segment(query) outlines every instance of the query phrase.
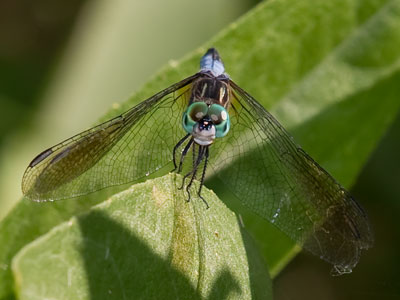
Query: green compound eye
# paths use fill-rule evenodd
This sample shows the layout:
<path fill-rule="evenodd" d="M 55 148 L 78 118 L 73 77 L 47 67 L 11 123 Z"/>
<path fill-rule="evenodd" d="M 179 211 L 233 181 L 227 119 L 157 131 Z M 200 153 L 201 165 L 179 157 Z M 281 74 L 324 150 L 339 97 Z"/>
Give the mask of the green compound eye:
<path fill-rule="evenodd" d="M 224 137 L 228 132 L 230 128 L 230 122 L 229 115 L 225 108 L 220 105 L 216 104 L 212 104 L 208 110 L 208 114 L 216 129 L 216 137 Z"/>
<path fill-rule="evenodd" d="M 182 123 L 184 128 L 187 133 L 192 133 L 193 129 L 193 126 L 207 115 L 208 107 L 206 103 L 202 102 L 193 102 L 187 109 L 183 115 Z"/>

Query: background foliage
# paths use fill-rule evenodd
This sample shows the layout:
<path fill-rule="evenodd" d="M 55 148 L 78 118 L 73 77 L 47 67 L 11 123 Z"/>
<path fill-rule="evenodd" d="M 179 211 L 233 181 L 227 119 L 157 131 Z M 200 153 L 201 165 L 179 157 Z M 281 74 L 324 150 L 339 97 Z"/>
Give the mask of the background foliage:
<path fill-rule="evenodd" d="M 347 187 L 353 186 L 352 192 L 365 206 L 371 217 L 376 234 L 376 247 L 363 255 L 361 262 L 352 275 L 337 279 L 329 277 L 329 269 L 315 258 L 299 257 L 276 280 L 276 299 L 282 299 L 301 296 L 300 290 L 304 290 L 304 299 L 354 298 L 372 299 L 377 293 L 387 298 L 399 296 L 398 259 L 399 224 L 394 216 L 399 213 L 399 160 L 396 154 L 399 149 L 399 121 L 396 121 L 375 152 L 372 152 L 397 114 L 399 85 L 400 10 L 398 1 L 281 1 L 265 3 L 208 42 L 202 48 L 213 45 L 219 48 L 231 77 L 253 95 L 283 123 L 305 149 Z M 206 23 L 202 17 L 196 22 L 191 15 L 187 16 L 174 6 L 153 2 L 146 8 L 120 1 L 111 6 L 99 0 L 87 6 L 77 24 L 74 36 L 65 55 L 43 97 L 31 97 L 31 104 L 14 104 L 39 90 L 32 86 L 32 78 L 43 81 L 44 71 L 34 76 L 27 76 L 29 70 L 38 70 L 27 63 L 25 67 L 18 56 L 13 59 L 19 63 L 14 65 L 7 55 L 3 55 L 4 66 L 1 70 L 4 78 L 9 78 L 10 74 L 23 74 L 29 78 L 18 77 L 18 89 L 4 81 L 1 96 L 8 119 L 21 118 L 20 122 L 5 122 L 6 134 L 2 136 L 1 204 L 3 216 L 9 204 L 18 198 L 17 192 L 21 173 L 33 154 L 88 125 L 102 113 L 109 104 L 101 101 L 122 100 L 149 76 L 157 66 L 172 57 L 176 58 L 199 45 L 249 7 L 251 3 L 218 3 Z M 57 204 L 50 208 L 30 209 L 23 201 L 10 217 L 19 224 L 10 234 L 1 236 L 7 245 L 17 235 L 22 241 L 13 244 L 17 251 L 26 241 L 45 232 L 54 225 L 101 200 L 95 199 L 71 204 Z M 242 213 L 247 229 L 251 231 L 262 251 L 273 275 L 277 274 L 296 250 L 292 243 L 265 222 L 250 215 L 230 197 L 229 192 L 212 181 L 206 184 L 214 189 L 219 197 Z M 196 71 L 201 51 L 197 51 L 178 64 L 173 62 L 154 78 L 127 103 L 110 112 L 107 117 L 114 115 L 161 88 Z M 136 19 L 129 15 L 134 11 L 147 17 L 153 25 L 143 26 L 144 18 Z M 193 2 L 182 8 L 194 12 L 197 8 Z M 162 17 L 167 9 L 171 10 L 164 22 Z M 39 64 L 36 57 L 32 55 L 32 65 Z M 34 106 L 40 107 L 40 112 L 32 113 Z M 152 18 L 148 18 L 150 11 L 156 11 Z M 193 29 L 202 28 L 203 35 Z M 48 61 L 40 65 L 44 70 Z M 2 263 L 2 270 L 10 267 Z M 19 71 L 22 66 L 26 68 L 26 72 Z M 16 133 L 16 125 L 22 129 Z M 177 1 L 177 7 L 183 4 Z"/>

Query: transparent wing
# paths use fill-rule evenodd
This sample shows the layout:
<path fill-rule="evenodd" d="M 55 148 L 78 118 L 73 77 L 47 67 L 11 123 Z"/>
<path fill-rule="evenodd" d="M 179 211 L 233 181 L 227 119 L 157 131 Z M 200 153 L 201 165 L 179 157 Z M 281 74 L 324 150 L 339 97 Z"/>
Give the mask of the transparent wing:
<path fill-rule="evenodd" d="M 30 163 L 24 174 L 22 182 L 22 189 L 24 194 L 33 200 L 41 201 L 62 199 L 87 194 L 111 186 L 127 183 L 150 174 L 166 165 L 172 158 L 172 150 L 175 145 L 185 134 L 180 123 L 183 111 L 186 107 L 191 84 L 198 75 L 194 75 L 175 84 L 137 105 L 121 115 L 72 137 L 42 152 Z"/>
<path fill-rule="evenodd" d="M 373 240 L 367 216 L 359 205 L 343 187 L 298 146 L 294 143 L 292 138 L 271 114 L 266 111 L 258 102 L 233 82 L 229 82 L 232 88 L 230 113 L 232 125 L 230 132 L 221 141 L 217 140 L 210 150 L 211 163 L 221 180 L 233 191 L 243 204 L 278 227 L 295 241 L 316 255 L 335 265 L 336 272 L 340 273 L 349 272 L 358 262 L 361 250 L 372 246 Z"/>

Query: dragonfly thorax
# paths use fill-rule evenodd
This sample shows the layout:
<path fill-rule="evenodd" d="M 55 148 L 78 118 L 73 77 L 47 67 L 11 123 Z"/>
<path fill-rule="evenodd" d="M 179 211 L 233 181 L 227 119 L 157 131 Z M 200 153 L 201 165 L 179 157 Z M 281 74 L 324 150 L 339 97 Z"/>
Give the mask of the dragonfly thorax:
<path fill-rule="evenodd" d="M 226 81 L 227 77 L 222 75 L 219 77 L 215 77 L 211 74 L 205 72 L 204 77 L 201 77 L 196 81 L 193 84 L 190 100 L 190 103 L 202 101 L 210 105 L 215 103 L 227 108 L 229 103 L 229 92 L 228 85 Z"/>

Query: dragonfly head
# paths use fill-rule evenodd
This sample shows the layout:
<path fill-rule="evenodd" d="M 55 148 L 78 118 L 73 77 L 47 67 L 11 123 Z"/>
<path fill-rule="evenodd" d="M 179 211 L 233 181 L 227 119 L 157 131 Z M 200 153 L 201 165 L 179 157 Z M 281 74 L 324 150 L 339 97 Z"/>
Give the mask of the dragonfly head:
<path fill-rule="evenodd" d="M 205 146 L 212 144 L 215 138 L 222 137 L 228 133 L 230 126 L 230 122 L 229 115 L 225 108 L 220 105 L 216 104 L 207 105 L 205 102 L 195 102 L 189 105 L 189 106 L 183 115 L 182 123 L 185 130 L 193 136 L 195 142 L 200 145 Z"/>

